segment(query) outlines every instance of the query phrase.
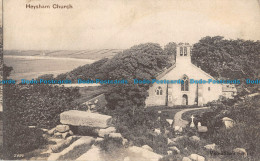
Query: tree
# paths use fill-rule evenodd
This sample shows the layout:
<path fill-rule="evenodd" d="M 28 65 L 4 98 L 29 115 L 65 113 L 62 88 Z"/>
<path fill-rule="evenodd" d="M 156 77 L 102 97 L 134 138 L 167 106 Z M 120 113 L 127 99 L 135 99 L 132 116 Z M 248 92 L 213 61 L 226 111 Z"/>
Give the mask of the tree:
<path fill-rule="evenodd" d="M 13 69 L 13 67 L 6 66 L 4 63 L 3 68 L 3 78 L 5 79 L 9 77 L 10 76 L 11 72 Z"/>
<path fill-rule="evenodd" d="M 175 61 L 176 57 L 176 50 L 177 44 L 174 42 L 169 42 L 168 44 L 164 46 L 164 52 L 165 54 L 170 56 L 171 59 Z"/>
<path fill-rule="evenodd" d="M 145 100 L 148 95 L 147 91 L 150 85 L 144 84 L 138 84 L 134 85 L 133 79 L 137 79 L 141 80 L 146 79 L 152 79 L 168 65 L 169 65 L 168 56 L 164 54 L 163 50 L 159 44 L 151 43 L 145 43 L 147 44 L 142 44 L 134 46 L 129 49 L 125 50 L 121 53 L 117 55 L 101 67 L 101 71 L 105 71 L 108 79 L 124 79 L 128 80 L 129 84 L 119 85 L 115 85 L 111 86 L 111 90 L 106 94 L 106 98 L 108 102 L 108 106 L 110 109 L 125 108 L 130 108 L 134 114 L 136 110 L 145 106 Z"/>
<path fill-rule="evenodd" d="M 201 39 L 198 43 L 194 44 L 192 52 L 192 62 L 198 66 L 199 66 L 206 72 L 217 78 L 223 77 L 221 78 L 236 79 L 254 78 L 257 76 L 257 72 L 260 68 L 260 58 L 259 60 L 260 42 L 258 41 L 255 42 L 253 41 L 237 39 L 239 40 L 225 40 L 224 37 L 219 36 L 211 37 L 208 36 Z"/>

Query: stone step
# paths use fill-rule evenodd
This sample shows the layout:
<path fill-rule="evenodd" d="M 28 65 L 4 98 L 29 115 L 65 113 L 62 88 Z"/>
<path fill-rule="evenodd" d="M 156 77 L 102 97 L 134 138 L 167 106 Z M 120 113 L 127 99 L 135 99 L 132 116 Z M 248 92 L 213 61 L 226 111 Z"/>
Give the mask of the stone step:
<path fill-rule="evenodd" d="M 92 137 L 86 136 L 82 136 L 82 137 L 71 144 L 71 145 L 60 152 L 58 153 L 51 153 L 50 158 L 49 156 L 48 160 L 74 160 L 79 157 L 83 154 L 87 152 L 89 150 L 95 139 Z"/>

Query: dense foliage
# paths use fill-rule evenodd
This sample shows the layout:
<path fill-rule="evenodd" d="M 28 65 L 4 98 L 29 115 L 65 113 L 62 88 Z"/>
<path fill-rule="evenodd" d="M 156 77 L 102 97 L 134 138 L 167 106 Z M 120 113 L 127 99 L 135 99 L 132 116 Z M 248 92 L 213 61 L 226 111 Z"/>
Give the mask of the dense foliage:
<path fill-rule="evenodd" d="M 199 121 L 203 124 L 208 126 L 209 131 L 206 135 L 202 136 L 206 138 L 211 142 L 213 142 L 221 146 L 224 150 L 229 151 L 235 148 L 240 147 L 245 148 L 249 155 L 260 158 L 259 154 L 260 136 L 259 126 L 260 116 L 260 110 L 259 106 L 260 102 L 260 96 L 255 96 L 257 97 L 247 98 L 243 101 L 241 100 L 225 101 L 215 105 L 211 105 L 213 110 L 212 112 L 206 112 L 201 116 Z M 235 124 L 234 128 L 226 129 L 224 126 L 222 119 L 224 117 L 228 117 L 234 120 Z"/>
<path fill-rule="evenodd" d="M 192 52 L 192 62 L 199 66 L 206 72 L 217 78 L 222 77 L 232 79 L 255 78 L 259 72 L 260 66 L 260 52 L 259 54 L 260 48 L 260 41 L 240 40 L 242 39 L 234 40 L 227 40 L 220 36 L 210 37 L 208 36 L 201 39 L 198 43 L 194 44 Z"/>
<path fill-rule="evenodd" d="M 5 102 L 6 106 L 5 110 L 6 112 L 5 116 L 9 119 L 8 120 L 11 126 L 17 123 L 20 125 L 31 126 L 35 126 L 48 128 L 56 126 L 59 122 L 59 114 L 64 111 L 78 107 L 73 101 L 80 96 L 77 88 L 69 88 L 54 86 L 40 84 L 40 85 L 34 84 L 36 85 L 5 85 Z"/>

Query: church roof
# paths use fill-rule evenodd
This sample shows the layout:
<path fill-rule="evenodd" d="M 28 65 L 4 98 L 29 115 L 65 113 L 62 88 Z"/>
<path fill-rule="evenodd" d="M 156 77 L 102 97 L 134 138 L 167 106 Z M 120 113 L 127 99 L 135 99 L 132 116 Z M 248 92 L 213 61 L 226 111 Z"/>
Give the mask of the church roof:
<path fill-rule="evenodd" d="M 161 73 L 156 76 L 156 79 L 159 80 L 160 79 L 172 70 L 176 67 L 176 64 L 173 65 Z M 204 74 L 211 78 L 211 79 L 216 80 L 216 79 L 201 69 L 199 68 L 195 65 L 191 63 L 191 65 L 199 70 Z"/>
<path fill-rule="evenodd" d="M 173 65 L 161 73 L 159 73 L 156 77 L 157 80 L 161 79 L 161 78 L 171 71 L 173 69 L 176 67 L 176 64 Z"/>

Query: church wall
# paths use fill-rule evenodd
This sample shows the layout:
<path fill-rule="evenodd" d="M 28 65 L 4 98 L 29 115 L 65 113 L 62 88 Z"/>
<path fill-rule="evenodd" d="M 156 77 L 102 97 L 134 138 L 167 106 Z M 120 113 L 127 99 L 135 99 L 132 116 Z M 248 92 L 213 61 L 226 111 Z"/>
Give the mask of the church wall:
<path fill-rule="evenodd" d="M 161 105 L 166 105 L 166 98 L 167 84 L 154 84 L 151 88 L 150 86 L 148 93 L 149 91 L 149 95 L 148 98 L 147 97 L 145 104 L 146 102 L 146 106 Z M 159 86 L 162 87 L 162 95 L 156 95 L 156 90 Z"/>

